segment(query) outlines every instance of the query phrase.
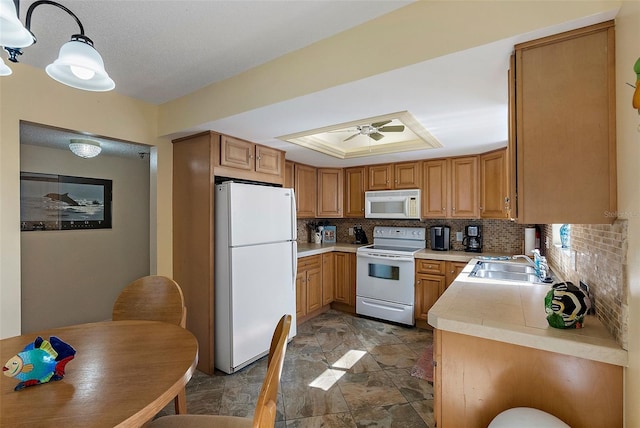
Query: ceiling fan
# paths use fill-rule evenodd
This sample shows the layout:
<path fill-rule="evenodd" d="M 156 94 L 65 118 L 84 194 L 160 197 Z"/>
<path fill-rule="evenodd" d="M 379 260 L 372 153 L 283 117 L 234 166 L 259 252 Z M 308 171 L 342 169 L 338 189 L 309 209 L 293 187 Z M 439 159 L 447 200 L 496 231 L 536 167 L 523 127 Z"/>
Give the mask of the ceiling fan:
<path fill-rule="evenodd" d="M 357 133 L 354 134 L 345 139 L 344 141 L 348 141 L 354 138 L 359 135 L 367 136 L 377 141 L 378 141 L 385 136 L 380 132 L 403 132 L 405 127 L 404 125 L 398 125 L 384 126 L 392 121 L 391 120 L 387 120 L 380 122 L 372 123 L 368 125 L 364 125 L 358 126 L 356 128 Z"/>

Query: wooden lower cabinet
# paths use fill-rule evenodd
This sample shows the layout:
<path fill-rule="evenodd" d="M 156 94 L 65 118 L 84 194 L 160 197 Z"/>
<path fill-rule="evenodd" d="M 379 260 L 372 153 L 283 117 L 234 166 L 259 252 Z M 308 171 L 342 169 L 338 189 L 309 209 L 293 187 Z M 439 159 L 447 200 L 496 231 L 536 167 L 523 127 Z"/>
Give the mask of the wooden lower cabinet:
<path fill-rule="evenodd" d="M 335 254 L 333 252 L 322 254 L 322 305 L 328 305 L 334 300 L 335 286 L 336 281 L 335 280 L 336 276 L 335 271 Z"/>
<path fill-rule="evenodd" d="M 445 274 L 446 268 L 446 262 L 440 260 L 416 259 L 415 276 L 415 290 L 414 317 L 417 326 L 425 328 L 432 328 L 427 324 L 428 312 L 429 310 L 446 289 L 446 278 Z"/>
<path fill-rule="evenodd" d="M 435 373 L 434 382 L 434 410 L 437 427 L 486 427 L 496 415 L 505 410 L 516 407 L 531 407 L 552 414 L 573 428 L 594 427 L 623 427 L 623 367 L 562 354 L 435 329 L 434 342 Z"/>
<path fill-rule="evenodd" d="M 316 255 L 298 259 L 298 272 L 296 278 L 296 315 L 298 320 L 315 311 L 322 307 L 322 255 Z"/>
<path fill-rule="evenodd" d="M 332 308 L 346 312 L 355 313 L 356 270 L 356 253 L 335 252 L 335 284 L 334 301 L 331 306 Z"/>
<path fill-rule="evenodd" d="M 445 285 L 445 289 L 454 281 L 461 272 L 467 265 L 467 262 L 459 262 L 447 261 L 445 265 L 445 278 L 446 280 Z"/>
<path fill-rule="evenodd" d="M 414 309 L 415 313 L 414 317 L 417 320 L 427 321 L 428 311 L 442 294 L 445 289 L 445 277 L 441 275 L 420 274 L 416 274 L 415 287 L 415 305 Z"/>

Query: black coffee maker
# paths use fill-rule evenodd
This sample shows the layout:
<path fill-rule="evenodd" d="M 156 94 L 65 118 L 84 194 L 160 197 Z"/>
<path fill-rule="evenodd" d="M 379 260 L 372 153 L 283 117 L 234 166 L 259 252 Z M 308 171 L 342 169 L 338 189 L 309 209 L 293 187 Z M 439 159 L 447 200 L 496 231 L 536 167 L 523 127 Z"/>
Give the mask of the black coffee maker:
<path fill-rule="evenodd" d="M 364 231 L 361 226 L 354 226 L 353 230 L 354 232 L 355 239 L 354 244 L 368 244 L 368 240 L 366 235 Z"/>
<path fill-rule="evenodd" d="M 465 247 L 465 251 L 470 252 L 482 252 L 482 240 L 481 225 L 469 225 L 465 227 L 464 237 L 462 242 Z"/>

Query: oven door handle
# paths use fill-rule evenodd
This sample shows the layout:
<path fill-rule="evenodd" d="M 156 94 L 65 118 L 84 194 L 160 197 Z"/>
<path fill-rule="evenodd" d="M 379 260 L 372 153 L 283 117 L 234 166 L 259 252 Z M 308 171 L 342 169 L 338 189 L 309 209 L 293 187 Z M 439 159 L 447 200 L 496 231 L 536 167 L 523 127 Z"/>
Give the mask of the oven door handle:
<path fill-rule="evenodd" d="M 406 261 L 410 262 L 415 261 L 413 257 L 404 256 L 400 255 L 388 255 L 384 254 L 366 253 L 361 253 L 357 255 L 365 258 L 371 258 L 390 261 L 388 260 L 402 261 Z"/>

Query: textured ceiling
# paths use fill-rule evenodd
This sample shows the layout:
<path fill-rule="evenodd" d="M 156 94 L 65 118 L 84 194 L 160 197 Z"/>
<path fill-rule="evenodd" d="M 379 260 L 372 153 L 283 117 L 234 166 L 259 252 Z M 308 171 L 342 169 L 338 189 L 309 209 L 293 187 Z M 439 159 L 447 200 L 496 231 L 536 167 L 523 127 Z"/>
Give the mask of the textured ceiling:
<path fill-rule="evenodd" d="M 338 167 L 475 153 L 507 146 L 507 68 L 514 44 L 614 18 L 617 10 L 613 5 L 611 10 L 597 15 L 577 16 L 573 20 L 436 58 L 281 102 L 201 124 L 174 137 L 209 129 L 285 150 L 288 159 L 325 167 Z M 321 0 L 289 1 L 119 0 L 60 0 L 82 20 L 85 30 L 104 59 L 107 70 L 116 83 L 116 92 L 152 103 L 161 104 L 242 72 L 403 7 L 412 1 L 325 1 Z M 389 114 L 407 110 L 444 147 L 346 159 L 340 159 L 284 141 L 278 137 Z M 42 69 L 56 58 L 58 49 L 78 30 L 75 22 L 64 12 L 50 5 L 41 5 L 33 13 L 31 30 L 39 39 L 35 45 L 25 49 L 20 61 Z M 22 143 L 62 147 L 68 144 L 69 132 L 47 128 L 45 133 L 30 124 L 23 124 Z M 103 154 L 137 156 L 140 146 L 111 141 L 103 135 Z M 372 51 L 371 61 L 384 61 L 385 54 L 363 44 Z M 32 0 L 21 2 L 22 22 Z M 448 37 L 444 32 L 439 38 L 424 43 L 443 43 Z"/>

